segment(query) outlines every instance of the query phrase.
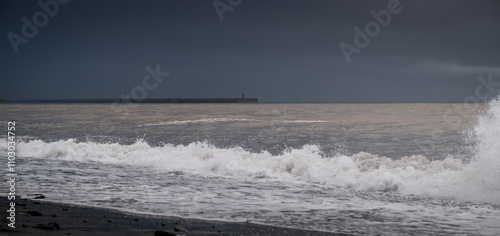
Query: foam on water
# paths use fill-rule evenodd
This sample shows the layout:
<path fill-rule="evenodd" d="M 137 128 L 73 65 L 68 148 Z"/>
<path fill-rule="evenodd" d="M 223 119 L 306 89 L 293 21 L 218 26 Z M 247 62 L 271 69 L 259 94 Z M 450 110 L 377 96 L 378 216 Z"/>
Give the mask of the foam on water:
<path fill-rule="evenodd" d="M 257 122 L 262 121 L 257 119 L 234 118 L 201 118 L 203 119 L 198 119 L 180 120 L 164 121 L 144 124 L 139 126 L 156 126 L 179 125 L 184 125 L 201 123 L 205 124 L 206 123 L 217 123 L 240 122 Z M 273 122 L 280 123 L 330 123 L 333 121 L 319 120 L 273 120 Z"/>
<path fill-rule="evenodd" d="M 274 122 L 289 123 L 332 123 L 335 121 L 318 120 L 278 120 Z"/>
<path fill-rule="evenodd" d="M 152 123 L 148 123 L 141 126 L 156 126 L 175 125 L 181 125 L 197 123 L 212 123 L 233 122 L 246 122 L 259 121 L 254 119 L 233 118 L 202 118 L 204 119 L 184 120 L 164 121 Z"/>
<path fill-rule="evenodd" d="M 46 143 L 39 140 L 19 143 L 19 156 L 25 156 L 72 161 L 81 161 L 130 165 L 137 166 L 147 166 L 170 172 L 179 171 L 206 176 L 226 176 L 242 178 L 271 178 L 286 181 L 308 181 L 327 185 L 353 188 L 363 191 L 398 191 L 408 194 L 428 195 L 437 197 L 456 198 L 469 201 L 483 201 L 495 203 L 500 202 L 498 184 L 490 174 L 499 174 L 493 170 L 488 170 L 494 165 L 485 165 L 482 159 L 476 163 L 464 164 L 458 159 L 449 158 L 441 161 L 429 161 L 425 156 L 410 156 L 395 160 L 366 153 L 361 153 L 351 156 L 338 156 L 327 158 L 322 157 L 318 146 L 313 145 L 305 146 L 301 149 L 293 149 L 280 155 L 274 156 L 266 152 L 258 153 L 247 152 L 239 148 L 225 149 L 214 147 L 206 143 L 193 143 L 188 145 L 152 147 L 141 140 L 132 145 L 88 143 L 78 143 L 73 140 L 69 140 Z"/>
<path fill-rule="evenodd" d="M 122 145 L 114 143 L 79 142 L 72 139 L 53 142 L 45 142 L 40 140 L 22 141 L 18 144 L 18 156 L 39 158 L 151 167 L 168 172 L 179 171 L 202 176 L 220 176 L 249 179 L 256 178 L 269 178 L 281 181 L 304 182 L 356 189 L 360 191 L 395 191 L 405 194 L 478 202 L 500 203 L 500 101 L 490 102 L 490 109 L 479 118 L 473 132 L 478 145 L 470 163 L 463 163 L 460 157 L 450 157 L 443 160 L 430 161 L 428 157 L 419 155 L 405 156 L 396 160 L 363 152 L 350 156 L 343 155 L 323 156 L 319 145 L 307 145 L 297 149 L 291 149 L 279 155 L 273 155 L 265 151 L 258 153 L 249 152 L 240 148 L 219 148 L 204 142 L 192 143 L 188 145 L 175 145 L 151 146 L 142 139 L 131 145 Z M 5 149 L 7 144 L 5 140 L 0 140 L 0 149 Z"/>
<path fill-rule="evenodd" d="M 480 175 L 480 182 L 488 189 L 492 192 L 498 194 L 500 191 L 500 98 L 491 102 L 490 103 L 490 108 L 485 114 L 480 117 L 477 125 L 474 130 L 475 137 L 478 142 L 477 147 L 472 165 L 474 169 L 481 173 Z"/>

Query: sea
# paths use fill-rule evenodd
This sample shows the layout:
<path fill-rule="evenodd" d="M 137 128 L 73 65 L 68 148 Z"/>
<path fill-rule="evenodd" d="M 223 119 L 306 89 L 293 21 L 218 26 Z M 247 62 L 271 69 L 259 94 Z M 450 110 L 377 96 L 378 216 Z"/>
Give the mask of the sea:
<path fill-rule="evenodd" d="M 115 209 L 133 213 L 236 222 L 248 222 L 267 225 L 360 235 L 500 235 L 500 103 L 499 99 L 484 103 L 431 104 L 415 103 L 373 104 L 119 104 L 0 104 L 0 155 L 5 170 L 7 163 L 7 122 L 16 123 L 16 194 L 27 197 L 42 193 L 49 201 Z M 1 188 L 9 192 L 5 181 Z"/>

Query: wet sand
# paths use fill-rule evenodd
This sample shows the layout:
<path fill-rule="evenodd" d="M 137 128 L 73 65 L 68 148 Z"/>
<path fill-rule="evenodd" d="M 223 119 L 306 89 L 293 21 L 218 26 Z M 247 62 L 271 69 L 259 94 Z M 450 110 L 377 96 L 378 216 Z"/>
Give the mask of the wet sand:
<path fill-rule="evenodd" d="M 229 235 L 307 235 L 347 235 L 333 233 L 285 228 L 242 222 L 234 222 L 212 221 L 163 216 L 155 216 L 127 213 L 110 209 L 98 208 L 48 202 L 43 200 L 23 199 L 16 198 L 16 213 L 15 230 L 8 226 L 9 220 L 7 220 L 9 205 L 10 201 L 5 197 L 0 197 L 0 203 L 3 214 L 2 221 L 0 225 L 0 234 L 15 235 L 184 235 L 188 236 Z"/>

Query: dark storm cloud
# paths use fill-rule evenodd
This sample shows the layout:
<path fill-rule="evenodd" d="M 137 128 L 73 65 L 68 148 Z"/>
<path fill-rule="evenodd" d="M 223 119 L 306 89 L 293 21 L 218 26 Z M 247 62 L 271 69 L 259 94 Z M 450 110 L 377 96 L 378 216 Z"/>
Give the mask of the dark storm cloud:
<path fill-rule="evenodd" d="M 1 44 L 0 98 L 116 98 L 141 84 L 146 72 L 145 67 L 160 64 L 162 70 L 172 73 L 157 88 L 148 92 L 148 98 L 180 97 L 237 97 L 242 92 L 267 102 L 462 102 L 465 97 L 472 95 L 479 84 L 478 77 L 493 74 L 493 79 L 500 82 L 500 47 L 500 2 L 493 1 L 400 1 L 401 13 L 392 15 L 390 20 L 360 53 L 351 55 L 351 64 L 347 62 L 339 46 L 342 41 L 354 46 L 355 26 L 364 30 L 366 24 L 375 19 L 369 12 L 387 10 L 389 1 L 275 1 L 243 0 L 232 12 L 226 11 L 222 22 L 211 1 L 81 1 L 73 0 L 64 5 L 59 4 L 59 11 L 25 44 L 19 44 L 19 53 L 15 53 L 7 35 L 12 32 L 22 37 L 23 16 L 32 21 L 33 15 L 42 10 L 36 1 L 2 1 L 0 7 L 0 23 L 3 40 Z"/>

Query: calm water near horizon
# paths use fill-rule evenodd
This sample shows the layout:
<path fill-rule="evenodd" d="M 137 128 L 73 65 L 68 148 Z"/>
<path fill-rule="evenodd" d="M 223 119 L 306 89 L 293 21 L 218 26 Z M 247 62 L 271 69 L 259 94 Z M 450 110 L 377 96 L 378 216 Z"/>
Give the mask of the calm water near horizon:
<path fill-rule="evenodd" d="M 263 104 L 0 104 L 0 123 L 6 130 L 7 121 L 17 121 L 19 194 L 43 193 L 48 200 L 120 209 L 124 211 L 195 218 L 251 222 L 298 228 L 359 234 L 405 235 L 412 234 L 446 235 L 455 234 L 480 235 L 500 235 L 500 103 L 494 101 L 488 104 Z M 5 132 L 1 132 L 0 149 L 5 150 L 7 146 Z"/>

